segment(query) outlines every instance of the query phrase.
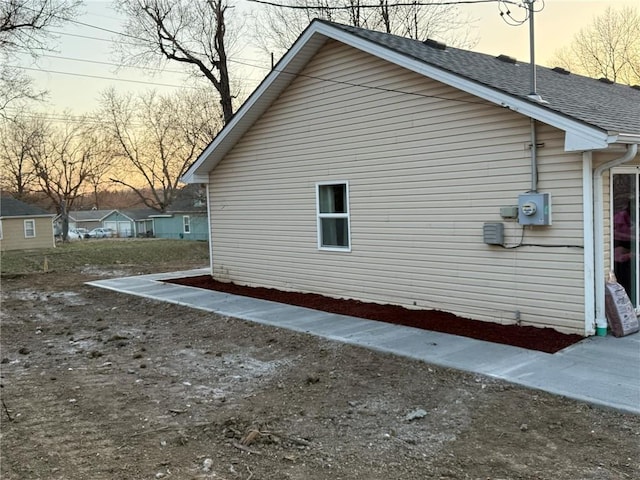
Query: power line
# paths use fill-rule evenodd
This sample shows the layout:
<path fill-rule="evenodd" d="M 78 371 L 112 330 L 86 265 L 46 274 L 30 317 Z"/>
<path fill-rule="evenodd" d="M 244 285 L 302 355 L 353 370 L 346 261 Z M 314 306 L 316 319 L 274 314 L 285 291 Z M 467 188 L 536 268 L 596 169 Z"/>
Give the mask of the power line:
<path fill-rule="evenodd" d="M 135 65 L 120 64 L 116 63 L 68 57 L 45 54 L 41 54 L 38 56 L 42 57 L 67 60 L 87 63 L 91 63 L 126 68 L 133 68 L 147 70 L 152 70 L 162 72 L 185 74 L 189 72 L 159 68 L 149 67 L 143 67 Z M 251 67 L 267 70 L 272 69 L 268 66 L 249 63 L 252 59 L 228 59 L 228 62 Z M 87 38 L 95 38 L 93 37 L 84 37 Z M 25 54 L 29 52 L 21 52 Z"/>
<path fill-rule="evenodd" d="M 411 92 L 395 89 L 362 84 L 358 83 L 329 79 L 316 76 L 299 73 L 295 74 L 290 73 L 285 70 L 272 69 L 272 71 L 286 74 L 302 78 L 307 78 L 324 82 L 360 88 L 392 93 L 415 96 L 425 98 L 430 98 L 442 100 L 452 101 L 469 104 L 473 104 L 486 105 L 486 102 L 450 98 L 441 96 L 424 94 L 416 92 Z M 50 73 L 84 77 L 144 84 L 170 87 L 177 88 L 189 88 L 196 89 L 197 87 L 186 85 L 181 85 L 163 84 L 151 82 L 123 79 L 112 78 L 100 76 L 65 72 L 16 66 L 16 68 L 20 68 L 28 70 Z M 264 68 L 259 66 L 253 65 L 257 68 Z"/>
<path fill-rule="evenodd" d="M 331 83 L 387 92 L 404 94 L 437 99 L 455 101 L 472 104 L 486 104 L 482 102 L 456 99 L 385 88 L 329 79 L 302 74 L 290 74 L 299 77 L 303 77 Z M 413 2 L 409 3 L 397 3 L 389 5 L 390 7 L 409 6 L 428 6 L 493 3 L 522 6 L 521 2 L 516 2 L 508 0 L 456 0 L 454 1 L 441 1 L 430 3 Z M 30 70 L 65 75 L 134 83 L 179 88 L 198 88 L 186 85 L 180 85 L 164 84 L 145 81 L 113 78 L 101 76 L 22 67 L 15 67 Z M 279 4 L 262 0 L 247 0 L 251 2 L 286 8 L 301 9 L 343 10 L 353 8 L 348 6 L 337 6 L 333 7 L 327 6 L 311 7 Z M 63 17 L 57 16 L 59 18 L 69 22 L 141 41 L 148 44 L 147 40 L 131 35 Z M 270 68 L 262 66 L 239 61 L 230 60 L 228 61 L 251 67 L 268 70 Z M 100 38 L 77 35 L 60 32 L 60 34 L 105 41 L 115 42 L 114 41 Z M 379 5 L 359 5 L 358 8 L 379 8 Z M 87 61 L 91 63 L 102 63 L 109 64 L 106 62 L 97 62 Z M 289 73 L 284 71 L 280 72 Z"/>
<path fill-rule="evenodd" d="M 452 98 L 442 96 L 425 94 L 417 92 L 409 92 L 401 90 L 375 86 L 355 83 L 351 82 L 329 79 L 324 78 L 311 75 L 297 73 L 297 74 L 290 73 L 285 70 L 280 70 L 274 69 L 273 71 L 286 74 L 297 77 L 313 79 L 314 80 L 342 85 L 391 93 L 395 93 L 420 97 L 423 98 L 429 98 L 464 103 L 468 104 L 487 105 L 487 102 Z M 502 106 L 498 106 L 499 108 L 503 108 Z"/>
<path fill-rule="evenodd" d="M 58 59 L 84 63 L 96 64 L 101 65 L 112 66 L 124 68 L 132 68 L 146 70 L 152 70 L 165 73 L 172 73 L 185 74 L 186 72 L 182 71 L 165 69 L 150 67 L 144 67 L 132 65 L 119 64 L 115 63 L 93 60 L 77 58 L 63 56 L 44 54 L 40 54 L 39 57 Z M 21 52 L 24 53 L 29 53 L 27 52 Z"/>
<path fill-rule="evenodd" d="M 247 0 L 248 2 L 262 4 L 282 8 L 302 10 L 318 10 L 331 11 L 362 9 L 377 9 L 381 8 L 380 4 L 356 5 L 327 6 L 325 5 L 290 5 L 272 2 L 264 0 Z M 433 2 L 412 2 L 385 4 L 384 8 L 427 6 L 446 6 L 468 4 L 497 3 L 504 3 L 521 6 L 521 2 L 517 2 L 508 0 L 462 0 L 440 1 Z"/>
<path fill-rule="evenodd" d="M 121 36 L 130 38 L 148 43 L 147 41 L 139 37 L 132 35 L 126 33 L 120 32 L 84 22 L 79 21 L 72 18 L 63 16 L 53 13 L 49 13 L 50 17 L 53 17 L 66 22 L 72 23 L 94 29 L 114 34 Z M 31 11 L 35 13 L 39 13 L 39 11 L 26 5 L 21 5 L 21 8 Z M 10 3 L 5 1 L 5 5 Z"/>
<path fill-rule="evenodd" d="M 126 42 L 121 42 L 116 40 L 90 36 L 75 34 L 65 32 L 51 31 L 57 35 L 70 36 L 80 38 L 102 41 L 102 42 L 115 43 L 126 45 L 137 46 L 137 44 L 130 43 Z M 270 66 L 253 64 L 248 62 L 252 61 L 252 59 L 233 59 L 229 58 L 226 60 L 230 63 L 235 63 L 241 65 L 267 70 L 271 70 Z M 115 66 L 138 68 L 146 68 L 129 65 L 119 64 L 111 64 Z M 177 72 L 179 71 L 165 70 L 161 71 L 173 72 Z M 49 55 L 38 55 L 45 57 Z M 89 61 L 88 59 L 83 61 Z M 185 72 L 179 72 L 182 73 L 187 73 Z"/>
<path fill-rule="evenodd" d="M 66 32 L 62 32 L 55 30 L 49 30 L 53 33 L 57 35 L 68 36 L 79 38 L 95 40 L 111 43 L 115 43 L 125 45 L 136 46 L 139 44 L 134 43 L 118 41 L 116 40 L 91 36 L 71 33 Z"/>
<path fill-rule="evenodd" d="M 106 80 L 127 82 L 134 83 L 151 85 L 168 87 L 179 88 L 189 88 L 196 89 L 199 87 L 195 87 L 187 85 L 183 85 L 167 84 L 144 81 L 140 80 L 124 79 L 94 75 L 75 73 L 51 70 L 35 68 L 26 67 L 22 66 L 9 66 L 12 68 L 16 68 L 33 71 L 40 72 L 58 74 L 63 75 L 83 77 Z"/>
<path fill-rule="evenodd" d="M 545 0 L 541 0 L 541 6 L 537 9 L 533 8 L 534 3 L 539 0 L 528 0 L 531 2 L 530 6 L 517 5 L 520 7 L 525 9 L 524 18 L 522 19 L 518 19 L 514 17 L 506 4 L 511 3 L 504 0 L 499 0 L 498 7 L 500 12 L 500 16 L 507 25 L 514 26 L 520 26 L 527 22 L 530 18 L 531 12 L 538 13 L 542 11 L 546 6 Z"/>
<path fill-rule="evenodd" d="M 201 87 L 186 85 L 178 85 L 147 81 L 120 78 L 69 72 L 39 68 L 33 68 L 15 65 L 9 67 L 26 70 L 63 75 L 91 78 L 142 84 L 164 87 L 185 88 L 196 89 Z M 130 67 L 145 70 L 145 67 L 130 66 L 117 64 L 106 62 L 94 61 L 83 59 L 76 59 L 67 57 L 48 55 L 40 55 L 43 57 L 47 57 L 104 65 L 111 65 L 121 67 Z M 250 67 L 267 70 L 271 68 L 263 66 L 241 62 L 234 62 Z M 258 81 L 258 79 L 246 77 L 244 78 L 234 77 L 234 80 L 249 82 Z M 188 72 L 182 72 L 170 70 L 168 72 L 183 74 L 188 76 Z M 148 68 L 150 70 L 154 70 L 160 72 L 167 72 L 167 70 Z"/>
<path fill-rule="evenodd" d="M 59 123 L 69 123 L 92 124 L 98 125 L 102 123 L 99 119 L 89 116 L 66 116 L 51 114 L 30 113 L 18 112 L 9 110 L 9 113 L 19 113 L 21 117 L 35 119 L 41 119 Z M 133 126 L 144 126 L 140 123 L 132 123 Z"/>

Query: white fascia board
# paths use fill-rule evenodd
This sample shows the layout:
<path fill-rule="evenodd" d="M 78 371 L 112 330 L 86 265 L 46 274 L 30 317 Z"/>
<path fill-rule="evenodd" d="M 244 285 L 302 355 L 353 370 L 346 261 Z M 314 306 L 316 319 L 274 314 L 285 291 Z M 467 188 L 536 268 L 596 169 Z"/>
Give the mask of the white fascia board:
<path fill-rule="evenodd" d="M 609 143 L 633 144 L 640 144 L 640 135 L 634 134 L 616 134 L 614 135 L 610 135 Z"/>
<path fill-rule="evenodd" d="M 207 183 L 209 180 L 208 175 L 204 174 L 190 173 L 192 172 L 188 171 L 180 178 L 182 182 L 190 184 L 201 183 Z"/>
<path fill-rule="evenodd" d="M 640 144 L 640 136 L 631 134 L 605 134 L 604 137 L 587 137 L 577 132 L 572 131 L 565 134 L 565 151 L 573 151 L 571 152 L 593 150 L 610 149 L 615 148 L 614 145 L 636 144 Z"/>
<path fill-rule="evenodd" d="M 565 151 L 579 151 L 596 150 L 610 148 L 615 144 L 640 144 L 640 136 L 636 135 L 620 134 L 612 134 L 604 135 L 604 138 L 588 137 L 572 131 L 565 134 Z"/>
<path fill-rule="evenodd" d="M 605 149 L 611 144 L 611 137 L 604 132 L 601 138 L 580 134 L 583 132 L 569 131 L 565 131 L 565 143 L 564 147 L 565 151 L 570 152 Z"/>

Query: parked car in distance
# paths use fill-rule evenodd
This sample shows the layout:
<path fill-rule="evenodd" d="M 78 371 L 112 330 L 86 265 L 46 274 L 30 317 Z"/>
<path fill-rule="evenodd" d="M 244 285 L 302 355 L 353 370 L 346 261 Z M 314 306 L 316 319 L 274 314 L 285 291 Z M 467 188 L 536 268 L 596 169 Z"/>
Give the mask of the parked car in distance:
<path fill-rule="evenodd" d="M 77 229 L 69 228 L 67 234 L 67 241 L 74 241 L 79 240 L 85 238 L 85 237 L 84 233 L 79 232 Z M 62 233 L 58 233 L 60 234 L 56 234 L 56 240 L 61 241 L 62 239 Z"/>
<path fill-rule="evenodd" d="M 107 228 L 94 228 L 85 235 L 85 238 L 107 238 L 114 237 L 115 233 L 113 229 Z"/>
<path fill-rule="evenodd" d="M 71 227 L 68 231 L 67 240 L 72 241 L 79 240 L 84 238 L 84 234 L 76 229 L 71 229 Z"/>
<path fill-rule="evenodd" d="M 79 227 L 81 228 L 77 228 L 73 229 L 83 238 L 86 238 L 86 234 L 90 231 L 88 229 Z"/>

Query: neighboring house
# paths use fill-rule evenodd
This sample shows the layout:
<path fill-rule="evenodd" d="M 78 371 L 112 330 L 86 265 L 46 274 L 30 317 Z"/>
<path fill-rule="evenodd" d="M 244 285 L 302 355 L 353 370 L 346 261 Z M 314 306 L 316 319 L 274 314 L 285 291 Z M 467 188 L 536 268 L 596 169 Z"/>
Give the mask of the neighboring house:
<path fill-rule="evenodd" d="M 136 236 L 136 221 L 133 217 L 128 215 L 126 212 L 118 210 L 114 210 L 102 218 L 102 226 L 105 228 L 109 228 L 115 232 L 116 232 L 117 237 L 124 238 L 132 237 Z"/>
<path fill-rule="evenodd" d="M 70 211 L 68 214 L 69 224 L 69 228 L 84 228 L 91 231 L 93 228 L 108 227 L 108 225 L 104 225 L 104 220 L 116 210 L 110 209 L 108 210 L 84 210 Z M 56 230 L 61 231 L 62 220 L 60 215 L 58 215 L 55 220 L 56 224 Z"/>
<path fill-rule="evenodd" d="M 0 200 L 0 251 L 34 249 L 55 247 L 55 243 L 53 227 L 53 220 L 56 214 L 51 214 L 45 210 L 5 195 Z"/>
<path fill-rule="evenodd" d="M 437 309 L 484 321 L 540 326 L 583 335 L 602 334 L 606 325 L 604 306 L 604 276 L 615 267 L 613 217 L 618 208 L 631 202 L 631 219 L 637 220 L 640 167 L 640 90 L 571 74 L 563 70 L 537 67 L 537 90 L 532 89 L 530 65 L 497 57 L 315 20 L 183 177 L 187 183 L 208 183 L 212 276 L 218 280 L 424 309 Z M 638 306 L 639 271 L 637 255 L 624 273 L 632 300 Z M 639 252 L 637 221 L 626 241 L 632 252 Z"/>
<path fill-rule="evenodd" d="M 176 199 L 164 213 L 153 213 L 148 216 L 153 219 L 153 231 L 155 237 L 160 238 L 182 239 L 204 241 L 208 240 L 209 236 L 206 201 L 206 195 L 199 185 L 188 185 L 179 192 Z"/>
<path fill-rule="evenodd" d="M 122 210 L 119 212 L 124 216 L 130 219 L 132 226 L 131 235 L 127 236 L 140 237 L 153 237 L 153 220 L 151 217 L 156 211 L 149 208 L 142 208 L 144 209 Z"/>

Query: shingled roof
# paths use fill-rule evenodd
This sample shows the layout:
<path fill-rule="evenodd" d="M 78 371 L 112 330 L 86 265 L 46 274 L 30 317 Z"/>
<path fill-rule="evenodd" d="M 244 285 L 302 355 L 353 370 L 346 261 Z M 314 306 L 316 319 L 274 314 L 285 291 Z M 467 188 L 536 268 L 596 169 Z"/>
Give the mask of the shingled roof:
<path fill-rule="evenodd" d="M 504 61 L 494 56 L 445 46 L 432 42 L 423 42 L 380 32 L 348 26 L 315 19 L 241 107 L 230 121 L 207 147 L 181 179 L 187 183 L 208 183 L 208 174 L 265 112 L 328 40 L 334 40 L 428 77 L 564 131 L 566 151 L 581 151 L 605 149 L 614 144 L 640 144 L 640 90 L 629 86 L 611 83 L 538 66 L 536 94 L 542 97 L 543 103 L 531 98 L 531 70 L 528 63 Z"/>
<path fill-rule="evenodd" d="M 609 133 L 640 134 L 640 87 L 634 87 L 613 83 L 569 73 L 565 70 L 536 66 L 537 92 L 546 103 L 541 103 L 543 107 L 599 128 Z M 423 42 L 375 31 L 327 22 L 323 22 L 400 53 L 481 84 L 517 97 L 525 98 L 531 93 L 530 64 L 518 61 L 511 63 L 508 59 L 450 47 L 432 42 Z"/>
<path fill-rule="evenodd" d="M 115 211 L 114 209 L 109 209 L 107 210 L 82 210 L 70 211 L 68 214 L 69 218 L 77 222 L 99 222 L 103 220 L 108 215 Z"/>
<path fill-rule="evenodd" d="M 26 203 L 9 196 L 2 196 L 0 199 L 0 217 L 4 218 L 11 217 L 44 217 L 49 216 L 53 217 L 54 215 L 39 207 L 32 205 Z"/>

